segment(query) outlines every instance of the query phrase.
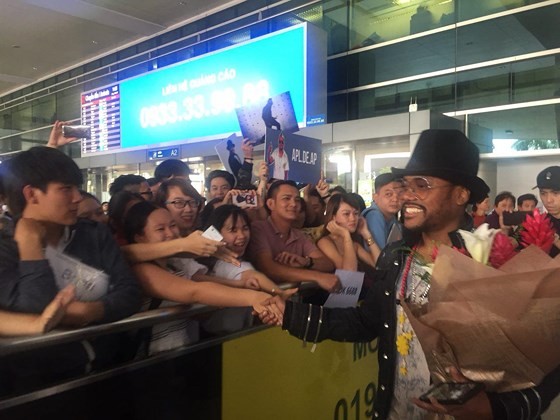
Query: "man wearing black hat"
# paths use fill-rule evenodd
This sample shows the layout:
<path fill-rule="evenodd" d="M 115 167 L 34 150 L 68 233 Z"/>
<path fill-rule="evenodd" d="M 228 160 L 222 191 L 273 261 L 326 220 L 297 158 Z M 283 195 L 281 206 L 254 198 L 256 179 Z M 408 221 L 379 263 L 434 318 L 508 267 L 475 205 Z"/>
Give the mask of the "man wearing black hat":
<path fill-rule="evenodd" d="M 378 338 L 379 377 L 373 418 L 388 419 L 424 419 L 427 414 L 425 410 L 454 416 L 459 419 L 521 418 L 518 413 L 525 412 L 531 418 L 546 409 L 560 386 L 560 368 L 547 376 L 543 382 L 546 389 L 534 388 L 503 394 L 480 392 L 464 404 L 446 405 L 423 403 L 417 399 L 430 385 L 430 374 L 425 356 L 400 302 L 404 299 L 421 305 L 429 300 L 431 274 L 425 263 L 433 261 L 434 245 L 444 244 L 464 248 L 458 229 L 469 229 L 465 212 L 466 204 L 480 201 L 490 189 L 478 175 L 479 153 L 477 147 L 461 132 L 454 130 L 427 130 L 422 133 L 405 169 L 392 168 L 392 173 L 402 178 L 401 197 L 405 231 L 403 240 L 387 245 L 377 262 L 375 283 L 361 306 L 355 308 L 333 309 L 307 305 L 289 301 L 285 303 L 279 299 L 272 299 L 279 309 L 284 310 L 283 327 L 293 335 L 307 341 L 321 341 L 328 338 L 339 341 L 365 342 Z M 453 379 L 460 380 L 460 372 L 452 372 Z"/>
<path fill-rule="evenodd" d="M 537 186 L 532 189 L 538 188 L 539 190 L 540 197 L 557 234 L 560 234 L 560 166 L 551 166 L 546 168 L 537 175 Z M 550 256 L 554 257 L 560 253 L 560 241 L 557 236 L 550 252 Z"/>

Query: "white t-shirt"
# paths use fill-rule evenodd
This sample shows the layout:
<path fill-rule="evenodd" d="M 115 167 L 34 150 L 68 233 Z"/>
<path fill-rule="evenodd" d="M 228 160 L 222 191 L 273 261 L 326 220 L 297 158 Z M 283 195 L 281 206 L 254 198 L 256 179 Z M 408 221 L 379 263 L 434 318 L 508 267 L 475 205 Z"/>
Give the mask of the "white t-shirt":
<path fill-rule="evenodd" d="M 251 263 L 246 261 L 242 261 L 239 267 L 231 263 L 220 260 L 218 260 L 214 266 L 213 273 L 214 276 L 234 280 L 241 280 L 241 276 L 243 272 L 250 270 L 255 270 Z"/>
<path fill-rule="evenodd" d="M 426 358 L 419 341 L 406 314 L 400 304 L 397 304 L 397 325 L 396 337 L 403 333 L 413 333 L 408 343 L 409 349 L 407 356 L 396 352 L 397 361 L 396 365 L 394 391 L 389 417 L 390 420 L 408 419 L 413 420 L 423 420 L 426 416 L 426 411 L 419 408 L 411 402 L 411 398 L 417 398 L 430 388 L 430 373 Z M 426 268 L 414 260 L 408 274 L 406 295 L 410 300 L 413 296 L 423 303 L 427 303 L 429 288 L 426 282 L 420 280 L 426 274 Z M 402 277 L 397 285 L 396 291 L 400 290 Z"/>
<path fill-rule="evenodd" d="M 285 171 L 289 171 L 289 161 L 285 148 L 281 157 L 277 148 L 270 154 L 274 161 L 273 164 L 274 166 L 272 178 L 283 180 L 286 179 Z"/>
<path fill-rule="evenodd" d="M 152 355 L 157 353 L 174 349 L 199 341 L 199 322 L 188 319 L 181 319 L 161 324 L 157 324 L 152 327 L 151 339 L 149 345 L 149 354 Z M 205 266 L 200 264 L 193 259 L 189 258 L 168 258 L 168 269 L 174 275 L 188 279 L 191 279 L 194 274 L 199 273 L 206 274 L 209 269 Z M 162 308 L 176 306 L 177 302 L 163 300 L 158 308 Z M 148 298 L 144 303 L 142 310 L 148 310 L 151 302 L 153 298 Z"/>
<path fill-rule="evenodd" d="M 253 317 L 251 308 L 239 307 L 234 308 L 225 308 L 212 314 L 202 325 L 205 331 L 218 335 L 237 331 L 252 325 Z M 254 270 L 254 267 L 248 262 L 242 261 L 240 267 L 222 260 L 218 260 L 214 266 L 212 273 L 214 276 L 233 280 L 240 281 L 242 273 L 249 270 Z"/>

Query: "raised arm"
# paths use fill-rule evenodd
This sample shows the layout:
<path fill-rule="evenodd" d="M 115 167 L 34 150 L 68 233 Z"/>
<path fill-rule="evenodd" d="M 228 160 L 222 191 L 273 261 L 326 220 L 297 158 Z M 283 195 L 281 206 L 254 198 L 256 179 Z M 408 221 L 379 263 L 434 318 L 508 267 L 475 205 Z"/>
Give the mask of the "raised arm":
<path fill-rule="evenodd" d="M 57 148 L 67 144 L 76 140 L 79 138 L 73 137 L 64 137 L 62 130 L 62 126 L 70 124 L 64 121 L 56 121 L 53 126 L 46 146 L 48 147 Z"/>
<path fill-rule="evenodd" d="M 279 286 L 275 283 L 268 277 L 265 274 L 255 270 L 245 270 L 241 275 L 241 280 L 245 283 L 250 282 L 254 280 L 258 286 L 259 289 L 263 291 L 272 295 L 277 294 L 283 294 L 282 290 L 277 287 Z"/>
<path fill-rule="evenodd" d="M 134 265 L 133 269 L 136 274 L 145 293 L 153 297 L 188 304 L 198 303 L 221 307 L 239 307 L 252 306 L 258 313 L 264 309 L 261 304 L 272 296 L 260 291 L 233 288 L 211 282 L 195 282 L 189 279 L 177 276 L 154 264 L 148 263 Z"/>
<path fill-rule="evenodd" d="M 145 262 L 160 258 L 170 257 L 179 254 L 192 254 L 198 256 L 208 257 L 217 254 L 216 256 L 225 261 L 232 262 L 237 261 L 237 255 L 226 248 L 222 242 L 216 241 L 203 237 L 201 231 L 195 231 L 186 237 L 158 243 L 138 243 L 126 245 L 121 248 L 129 262 Z"/>
<path fill-rule="evenodd" d="M 208 282 L 215 283 L 234 288 L 248 288 L 257 289 L 257 287 L 246 286 L 245 282 L 239 281 L 217 276 L 210 275 L 202 273 L 196 273 L 192 276 L 192 280 L 198 282 Z"/>

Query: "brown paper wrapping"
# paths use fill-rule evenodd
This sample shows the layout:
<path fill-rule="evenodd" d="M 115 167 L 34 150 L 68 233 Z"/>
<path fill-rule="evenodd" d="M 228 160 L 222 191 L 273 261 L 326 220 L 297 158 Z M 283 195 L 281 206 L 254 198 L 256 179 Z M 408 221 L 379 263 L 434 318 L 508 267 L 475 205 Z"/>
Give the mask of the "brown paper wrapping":
<path fill-rule="evenodd" d="M 456 366 L 471 380 L 484 382 L 488 390 L 502 392 L 525 388 L 540 383 L 544 375 L 560 364 L 560 257 L 552 259 L 537 247 L 533 246 L 526 248 L 497 270 L 479 263 L 449 247 L 441 246 L 434 266 L 432 275 L 429 303 L 421 307 L 413 307 L 405 303 L 403 307 L 423 348 L 431 371 L 435 381 L 448 380 L 445 369 L 449 366 Z"/>

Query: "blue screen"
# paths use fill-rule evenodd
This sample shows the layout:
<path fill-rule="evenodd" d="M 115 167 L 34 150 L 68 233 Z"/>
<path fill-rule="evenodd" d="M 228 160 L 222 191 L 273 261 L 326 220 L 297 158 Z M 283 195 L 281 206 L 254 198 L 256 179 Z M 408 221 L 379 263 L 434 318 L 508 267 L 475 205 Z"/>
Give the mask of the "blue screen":
<path fill-rule="evenodd" d="M 235 108 L 263 103 L 270 97 L 285 92 L 290 91 L 297 120 L 301 124 L 305 124 L 306 58 L 305 33 L 306 29 L 304 25 L 261 38 L 150 73 L 120 83 L 121 135 L 121 147 L 125 148 L 192 139 L 220 138 L 240 130 Z"/>

